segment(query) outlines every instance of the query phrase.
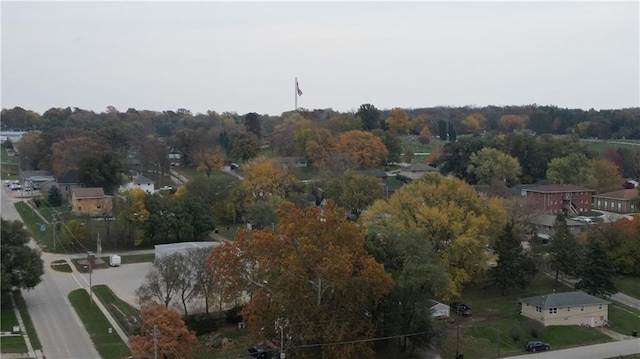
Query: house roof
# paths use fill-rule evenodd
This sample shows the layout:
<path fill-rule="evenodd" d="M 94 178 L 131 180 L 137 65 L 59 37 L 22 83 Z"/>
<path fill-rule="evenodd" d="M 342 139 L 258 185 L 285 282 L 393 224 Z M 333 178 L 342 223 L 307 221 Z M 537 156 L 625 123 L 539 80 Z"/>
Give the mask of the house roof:
<path fill-rule="evenodd" d="M 431 166 L 425 164 L 419 163 L 417 164 L 413 164 L 407 168 L 403 168 L 402 171 L 411 172 L 435 172 L 438 170 L 437 169 Z"/>
<path fill-rule="evenodd" d="M 447 305 L 434 300 L 428 300 L 427 303 L 429 306 L 429 308 L 434 308 L 438 306 L 444 306 L 448 308 L 449 306 Z"/>
<path fill-rule="evenodd" d="M 582 305 L 605 304 L 611 303 L 609 301 L 596 297 L 580 291 L 575 291 L 571 292 L 553 293 L 545 295 L 518 299 L 522 303 L 527 303 L 538 307 L 545 308 L 562 307 Z"/>
<path fill-rule="evenodd" d="M 525 191 L 530 192 L 555 193 L 578 192 L 596 192 L 595 190 L 584 187 L 571 184 L 544 184 L 546 185 L 541 185 L 530 188 L 524 189 Z"/>
<path fill-rule="evenodd" d="M 76 184 L 79 183 L 79 174 L 77 170 L 68 170 L 58 179 L 58 183 L 72 184 Z"/>
<path fill-rule="evenodd" d="M 143 175 L 136 175 L 138 176 L 134 177 L 132 182 L 136 184 L 151 184 L 156 183 Z"/>
<path fill-rule="evenodd" d="M 73 188 L 72 191 L 72 195 L 76 198 L 100 198 L 104 197 L 104 192 L 103 188 L 99 187 L 94 187 L 90 188 Z"/>
<path fill-rule="evenodd" d="M 639 197 L 638 196 L 638 190 L 636 189 L 623 189 L 621 190 L 594 195 L 594 197 L 611 199 L 628 200 Z"/>

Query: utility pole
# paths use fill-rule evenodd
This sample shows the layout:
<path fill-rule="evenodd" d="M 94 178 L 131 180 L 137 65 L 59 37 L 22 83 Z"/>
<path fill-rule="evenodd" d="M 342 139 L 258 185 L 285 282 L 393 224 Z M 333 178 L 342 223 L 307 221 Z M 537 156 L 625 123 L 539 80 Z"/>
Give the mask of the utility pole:
<path fill-rule="evenodd" d="M 497 348 L 498 354 L 497 358 L 500 359 L 500 331 L 498 327 L 496 327 L 497 335 Z"/>
<path fill-rule="evenodd" d="M 87 252 L 88 267 L 89 273 L 89 286 L 90 302 L 91 306 L 93 304 L 92 295 L 92 267 L 91 252 Z"/>
<path fill-rule="evenodd" d="M 157 340 L 157 325 L 154 325 L 153 330 L 153 334 L 154 352 L 154 359 L 158 359 L 158 355 Z"/>
<path fill-rule="evenodd" d="M 456 359 L 459 359 L 459 343 L 460 331 L 460 327 L 461 326 L 457 325 L 456 330 Z"/>

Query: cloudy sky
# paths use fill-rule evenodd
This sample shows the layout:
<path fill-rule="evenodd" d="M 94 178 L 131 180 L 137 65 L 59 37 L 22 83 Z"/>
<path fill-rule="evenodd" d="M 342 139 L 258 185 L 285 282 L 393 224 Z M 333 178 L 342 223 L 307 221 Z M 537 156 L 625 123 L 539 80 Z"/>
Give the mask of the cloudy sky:
<path fill-rule="evenodd" d="M 405 107 L 511 105 L 533 104 L 586 109 L 604 109 L 640 106 L 640 2 L 593 2 L 575 1 L 553 2 L 303 2 L 13 2 L 1 1 L 2 34 L 1 83 L 3 109 L 18 106 L 41 113 L 52 107 L 76 107 L 101 112 L 111 105 L 124 112 L 128 108 L 162 110 L 185 108 L 195 113 L 234 111 L 277 115 L 295 108 L 294 79 L 297 75 L 303 95 L 298 99 L 298 106 L 310 109 L 327 108 L 347 112 L 367 102 L 379 108 Z"/>

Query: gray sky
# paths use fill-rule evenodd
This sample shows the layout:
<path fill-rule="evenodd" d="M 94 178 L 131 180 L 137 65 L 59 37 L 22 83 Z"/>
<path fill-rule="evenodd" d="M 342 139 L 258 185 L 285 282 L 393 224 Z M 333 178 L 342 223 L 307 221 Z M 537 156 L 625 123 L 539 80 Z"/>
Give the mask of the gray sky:
<path fill-rule="evenodd" d="M 127 108 L 162 110 L 185 108 L 195 113 L 209 110 L 278 115 L 294 108 L 294 79 L 297 75 L 303 95 L 298 100 L 299 107 L 351 111 L 368 102 L 381 109 L 399 107 L 514 105 L 534 104 L 587 109 L 604 109 L 640 106 L 640 2 L 358 2 L 12 2 L 2 1 L 2 108 L 18 106 L 41 113 L 52 107 L 76 107 L 101 112 L 111 105 L 124 112 Z"/>

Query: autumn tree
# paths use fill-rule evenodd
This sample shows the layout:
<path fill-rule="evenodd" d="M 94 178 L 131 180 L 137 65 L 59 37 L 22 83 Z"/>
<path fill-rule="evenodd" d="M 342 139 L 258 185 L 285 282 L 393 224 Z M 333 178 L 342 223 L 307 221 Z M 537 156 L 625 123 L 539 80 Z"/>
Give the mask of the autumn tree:
<path fill-rule="evenodd" d="M 15 143 L 15 147 L 19 154 L 20 160 L 20 168 L 24 170 L 31 170 L 38 169 L 40 160 L 42 157 L 40 149 L 43 143 L 41 133 L 37 131 L 32 131 L 25 134 Z"/>
<path fill-rule="evenodd" d="M 346 220 L 344 212 L 330 202 L 324 208 L 308 207 L 303 210 L 289 204 L 284 204 L 280 211 L 280 221 L 273 231 L 269 229 L 240 233 L 233 242 L 227 242 L 214 249 L 212 256 L 218 261 L 226 264 L 220 281 L 234 288 L 248 291 L 251 295 L 242 312 L 242 316 L 253 334 L 267 340 L 279 340 L 281 327 L 287 340 L 284 345 L 295 358 L 354 358 L 371 357 L 373 353 L 372 344 L 366 340 L 374 337 L 374 324 L 370 315 L 380 300 L 391 290 L 393 283 L 380 264 L 367 254 L 363 245 L 364 237 L 357 225 Z M 345 343 L 341 345 L 313 345 L 338 342 Z"/>
<path fill-rule="evenodd" d="M 224 157 L 222 151 L 218 148 L 203 150 L 195 154 L 196 161 L 198 162 L 197 170 L 205 172 L 209 179 L 213 170 L 219 170 L 224 164 Z"/>
<path fill-rule="evenodd" d="M 141 188 L 134 188 L 126 191 L 120 196 L 115 198 L 116 203 L 115 207 L 116 217 L 123 231 L 123 233 L 132 244 L 135 243 L 138 238 L 136 230 L 142 227 L 143 224 L 149 216 L 149 212 L 145 207 L 145 200 L 146 194 Z"/>
<path fill-rule="evenodd" d="M 56 176 L 62 176 L 65 171 L 78 168 L 81 159 L 89 153 L 96 151 L 104 151 L 110 149 L 104 144 L 99 143 L 94 139 L 85 136 L 64 139 L 60 141 L 53 143 L 51 150 L 52 151 L 51 162 L 51 168 Z"/>
<path fill-rule="evenodd" d="M 198 290 L 196 293 L 198 297 L 203 299 L 205 306 L 205 315 L 210 317 L 210 303 L 216 294 L 220 298 L 219 303 L 222 303 L 221 288 L 219 283 L 214 279 L 219 268 L 220 263 L 210 263 L 208 259 L 211 252 L 211 248 L 198 248 L 187 251 L 187 257 L 193 264 L 192 268 L 193 272 L 192 273 L 195 285 Z M 218 309 L 222 312 L 222 306 Z"/>
<path fill-rule="evenodd" d="M 161 354 L 163 358 L 170 359 L 188 359 L 192 358 L 194 349 L 197 343 L 197 339 L 194 333 L 189 331 L 185 323 L 177 312 L 160 304 L 154 303 L 141 309 L 141 315 L 142 326 L 140 335 L 131 336 L 128 341 L 130 347 L 133 355 L 137 357 L 154 357 L 157 347 L 157 353 Z"/>
<path fill-rule="evenodd" d="M 495 179 L 499 179 L 508 185 L 512 185 L 518 182 L 518 177 L 521 173 L 521 168 L 517 159 L 509 155 L 494 148 L 486 148 L 474 153 L 470 157 L 470 163 L 467 168 L 467 171 L 475 176 L 480 184 L 489 184 Z"/>
<path fill-rule="evenodd" d="M 341 176 L 331 179 L 327 182 L 326 189 L 326 197 L 333 200 L 336 204 L 346 209 L 348 213 L 353 214 L 357 220 L 364 209 L 369 207 L 374 201 L 383 197 L 383 187 L 379 179 L 373 176 L 363 175 L 357 174 L 353 172 L 348 172 Z"/>
<path fill-rule="evenodd" d="M 421 129 L 418 136 L 418 138 L 419 142 L 423 144 L 427 144 L 430 142 L 431 138 L 431 134 L 428 127 L 426 126 Z"/>
<path fill-rule="evenodd" d="M 139 304 L 143 307 L 156 302 L 162 303 L 166 308 L 172 303 L 180 293 L 185 281 L 186 276 L 190 275 L 184 255 L 180 253 L 175 253 L 156 259 L 155 264 L 145 276 L 143 283 L 135 292 Z"/>
<path fill-rule="evenodd" d="M 282 122 L 275 127 L 272 137 L 272 145 L 276 153 L 281 156 L 292 156 L 297 155 L 302 156 L 302 153 L 296 153 L 296 151 L 294 139 L 295 133 L 307 128 L 311 128 L 315 127 L 313 123 L 310 120 L 303 117 L 300 114 L 296 113 L 285 118 Z"/>
<path fill-rule="evenodd" d="M 600 243 L 595 241 L 588 243 L 583 262 L 579 266 L 577 273 L 579 280 L 576 284 L 576 288 L 584 291 L 589 294 L 600 297 L 608 297 L 618 292 L 613 281 L 616 274 L 615 267 Z"/>
<path fill-rule="evenodd" d="M 244 165 L 244 175 L 243 186 L 249 190 L 256 199 L 265 199 L 271 196 L 285 197 L 290 185 L 297 181 L 295 177 L 289 173 L 286 169 L 281 167 L 271 160 L 263 157 L 258 157 L 249 162 Z"/>
<path fill-rule="evenodd" d="M 371 104 L 362 104 L 356 113 L 356 117 L 360 119 L 362 123 L 362 129 L 365 131 L 370 131 L 377 128 L 380 128 L 380 120 L 381 114 L 379 110 L 375 106 Z"/>
<path fill-rule="evenodd" d="M 360 131 L 351 131 L 340 134 L 337 138 L 332 150 L 333 154 L 341 154 L 353 164 L 357 167 L 352 169 L 364 168 L 363 169 L 376 167 L 384 163 L 388 155 L 388 151 L 384 144 L 379 138 L 368 132 Z"/>
<path fill-rule="evenodd" d="M 85 227 L 77 220 L 70 220 L 64 224 L 62 234 L 63 244 L 71 246 L 79 245 L 83 245 L 88 235 Z"/>
<path fill-rule="evenodd" d="M 400 162 L 402 153 L 402 143 L 399 136 L 388 131 L 384 131 L 381 129 L 376 129 L 371 131 L 372 134 L 381 139 L 388 152 L 386 160 L 388 162 Z"/>
<path fill-rule="evenodd" d="M 411 124 L 410 117 L 404 109 L 400 108 L 393 108 L 390 112 L 390 114 L 385 121 L 388 129 L 392 134 L 400 135 L 408 133 Z"/>
<path fill-rule="evenodd" d="M 9 221 L 2 218 L 0 221 L 0 230 L 1 282 L 0 291 L 4 292 L 19 288 L 26 289 L 31 289 L 41 282 L 44 271 L 43 261 L 40 257 L 40 252 L 36 249 L 28 246 L 30 235 L 21 221 Z"/>
<path fill-rule="evenodd" d="M 141 167 L 146 171 L 153 171 L 163 176 L 170 172 L 170 166 L 169 156 L 170 148 L 157 138 L 153 136 L 147 136 L 141 143 L 138 155 Z"/>
<path fill-rule="evenodd" d="M 504 132 L 508 132 L 519 131 L 525 128 L 526 123 L 527 119 L 525 115 L 502 115 L 499 120 L 499 129 Z"/>
<path fill-rule="evenodd" d="M 251 133 L 243 132 L 234 132 L 229 135 L 230 149 L 228 154 L 232 159 L 245 161 L 250 159 L 254 157 L 258 154 L 260 146 L 260 142 L 258 138 L 255 134 Z"/>
<path fill-rule="evenodd" d="M 333 116 L 329 119 L 327 126 L 333 135 L 334 134 L 355 130 L 362 130 L 362 122 L 360 118 L 355 116 L 355 114 L 351 113 L 340 113 Z"/>
<path fill-rule="evenodd" d="M 476 113 L 472 113 L 464 118 L 461 123 L 461 127 L 462 133 L 468 133 L 475 134 L 479 133 L 482 126 L 487 120 L 482 114 Z"/>
<path fill-rule="evenodd" d="M 389 232 L 411 233 L 428 242 L 430 246 L 438 255 L 440 263 L 452 280 L 447 288 L 438 293 L 438 297 L 448 298 L 459 295 L 466 283 L 483 278 L 488 269 L 488 262 L 494 257 L 486 248 L 500 232 L 505 223 L 505 211 L 497 200 L 480 197 L 474 189 L 462 181 L 454 178 L 446 178 L 439 175 L 427 175 L 402 187 L 387 200 L 378 200 L 361 216 L 360 222 L 368 228 L 385 228 Z"/>
<path fill-rule="evenodd" d="M 591 182 L 586 184 L 590 187 L 601 193 L 603 193 L 617 190 L 622 188 L 621 183 L 622 183 L 622 179 L 615 163 L 605 159 L 592 159 L 590 162 L 592 173 Z"/>

